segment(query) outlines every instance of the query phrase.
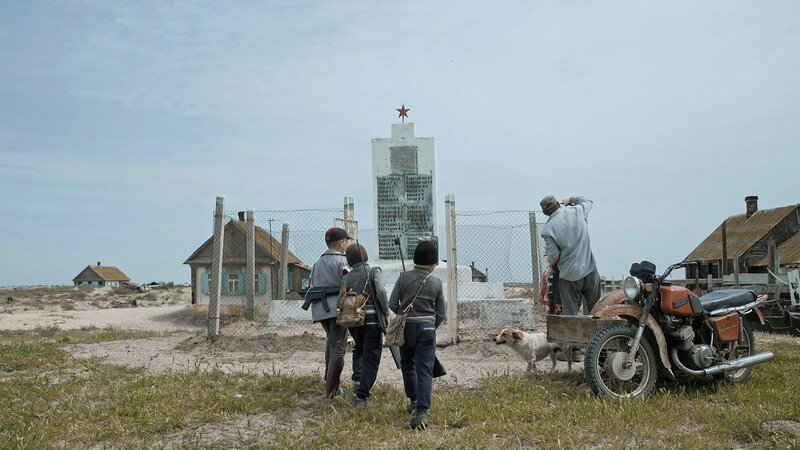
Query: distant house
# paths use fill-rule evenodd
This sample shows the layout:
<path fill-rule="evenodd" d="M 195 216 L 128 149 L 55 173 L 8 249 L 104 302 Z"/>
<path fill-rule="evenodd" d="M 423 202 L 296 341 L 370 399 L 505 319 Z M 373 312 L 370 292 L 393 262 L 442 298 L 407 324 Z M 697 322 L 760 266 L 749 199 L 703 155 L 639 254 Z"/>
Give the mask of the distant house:
<path fill-rule="evenodd" d="M 471 270 L 472 280 L 474 282 L 487 282 L 488 278 L 486 273 L 481 271 L 475 266 L 475 262 L 473 261 L 470 266 Z"/>
<path fill-rule="evenodd" d="M 242 299 L 246 293 L 246 226 L 244 220 L 230 220 L 224 227 L 222 274 L 220 305 L 242 305 Z M 282 249 L 282 244 L 263 228 L 255 226 L 255 266 L 256 304 L 263 304 L 263 300 L 278 298 L 278 274 Z M 209 278 L 211 270 L 213 235 L 193 252 L 184 263 L 190 266 L 191 272 L 192 303 L 209 304 Z M 305 264 L 292 252 L 288 252 L 287 288 L 288 292 L 297 292 L 310 275 L 310 267 Z"/>
<path fill-rule="evenodd" d="M 699 260 L 703 263 L 696 267 L 687 268 L 687 278 L 706 277 L 710 272 L 715 279 L 721 276 L 720 270 L 723 257 L 723 224 L 725 228 L 726 266 L 726 274 L 733 273 L 734 259 L 738 257 L 739 273 L 766 273 L 768 248 L 771 241 L 776 246 L 781 266 L 800 265 L 800 205 L 796 204 L 765 210 L 758 210 L 757 196 L 750 196 L 745 198 L 746 204 L 746 213 L 730 216 L 719 226 L 697 247 L 685 258 L 691 260 Z"/>
<path fill-rule="evenodd" d="M 104 266 L 98 261 L 96 265 L 89 265 L 74 278 L 73 282 L 75 286 L 94 286 L 98 287 L 109 286 L 114 287 L 119 286 L 123 283 L 130 282 L 130 278 L 126 275 L 118 268 L 114 266 Z"/>

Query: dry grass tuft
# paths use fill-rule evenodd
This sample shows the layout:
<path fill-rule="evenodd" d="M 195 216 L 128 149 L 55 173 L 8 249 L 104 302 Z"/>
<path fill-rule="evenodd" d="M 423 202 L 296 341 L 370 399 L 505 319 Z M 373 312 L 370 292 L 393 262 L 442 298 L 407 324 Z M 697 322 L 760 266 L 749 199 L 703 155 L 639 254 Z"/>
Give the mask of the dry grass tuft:
<path fill-rule="evenodd" d="M 113 330 L 80 330 L 84 335 L 62 335 L 62 330 L 40 330 L 38 334 L 16 337 L 0 346 L 0 396 L 8 407 L 0 417 L 0 442 L 11 448 L 114 446 L 125 447 L 235 447 L 316 448 L 320 447 L 433 448 L 774 448 L 788 448 L 799 445 L 797 430 L 800 419 L 800 349 L 795 342 L 770 342 L 760 346 L 776 353 L 775 361 L 758 366 L 749 382 L 743 385 L 693 384 L 662 384 L 650 400 L 621 402 L 599 400 L 588 393 L 580 373 L 531 379 L 492 375 L 476 387 L 436 386 L 428 431 L 410 431 L 402 391 L 382 384 L 375 388 L 367 410 L 355 409 L 352 396 L 330 400 L 324 399 L 321 379 L 310 376 L 297 377 L 271 373 L 256 375 L 198 371 L 153 375 L 92 360 L 73 359 L 61 348 L 59 342 L 106 338 Z"/>

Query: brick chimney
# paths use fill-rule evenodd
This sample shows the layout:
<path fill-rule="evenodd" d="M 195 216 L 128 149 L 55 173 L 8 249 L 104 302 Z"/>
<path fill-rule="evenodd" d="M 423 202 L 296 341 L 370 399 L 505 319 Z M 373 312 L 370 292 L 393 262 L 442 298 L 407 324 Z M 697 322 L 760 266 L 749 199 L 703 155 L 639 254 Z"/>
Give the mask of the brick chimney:
<path fill-rule="evenodd" d="M 746 217 L 748 218 L 758 211 L 758 196 L 745 196 L 746 208 Z"/>
<path fill-rule="evenodd" d="M 245 212 L 243 211 L 238 211 L 238 220 L 241 221 L 245 221 Z"/>

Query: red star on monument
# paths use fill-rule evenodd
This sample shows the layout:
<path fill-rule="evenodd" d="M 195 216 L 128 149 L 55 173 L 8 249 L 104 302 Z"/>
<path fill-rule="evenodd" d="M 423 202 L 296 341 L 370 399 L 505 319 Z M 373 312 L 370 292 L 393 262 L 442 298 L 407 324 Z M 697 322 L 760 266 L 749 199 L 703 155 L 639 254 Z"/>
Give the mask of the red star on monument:
<path fill-rule="evenodd" d="M 404 123 L 404 119 L 408 117 L 407 114 L 409 110 L 410 112 L 410 108 L 406 108 L 404 104 L 399 109 L 395 109 L 399 112 L 398 118 L 402 118 L 402 122 Z"/>

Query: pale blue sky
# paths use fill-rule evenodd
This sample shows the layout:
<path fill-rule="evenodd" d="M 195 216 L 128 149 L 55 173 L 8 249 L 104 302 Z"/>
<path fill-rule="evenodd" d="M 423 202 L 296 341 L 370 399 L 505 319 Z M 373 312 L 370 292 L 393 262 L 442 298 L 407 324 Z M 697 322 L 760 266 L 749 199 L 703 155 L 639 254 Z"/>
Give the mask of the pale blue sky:
<path fill-rule="evenodd" d="M 123 268 L 135 281 L 190 279 L 183 261 L 209 234 L 215 194 L 226 194 L 228 209 L 336 208 L 346 194 L 354 196 L 361 226 L 372 225 L 370 138 L 387 136 L 401 102 L 409 107 L 419 135 L 437 137 L 438 195 L 456 194 L 459 209 L 537 209 L 541 196 L 583 194 L 596 201 L 589 223 L 601 273 L 619 277 L 633 260 L 650 258 L 662 266 L 685 256 L 728 215 L 743 212 L 745 195 L 759 195 L 761 209 L 797 203 L 800 127 L 800 2 L 606 2 L 602 1 L 502 2 L 218 2 L 2 1 L 0 15 L 0 285 L 67 283 L 86 265 L 99 260 Z"/>

